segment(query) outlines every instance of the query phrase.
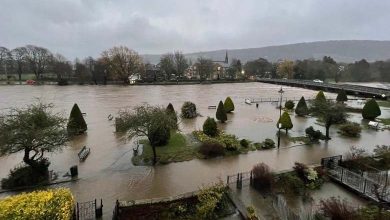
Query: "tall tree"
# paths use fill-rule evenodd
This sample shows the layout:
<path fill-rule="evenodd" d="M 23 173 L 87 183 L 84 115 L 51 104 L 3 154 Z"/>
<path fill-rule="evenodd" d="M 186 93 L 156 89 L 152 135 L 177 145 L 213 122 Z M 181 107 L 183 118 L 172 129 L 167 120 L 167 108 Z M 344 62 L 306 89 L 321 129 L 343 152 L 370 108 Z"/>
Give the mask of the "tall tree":
<path fill-rule="evenodd" d="M 70 62 L 62 55 L 60 54 L 56 54 L 53 59 L 51 64 L 53 73 L 54 73 L 57 75 L 57 79 L 59 83 L 63 84 L 67 84 L 67 80 L 65 79 L 70 79 L 70 78 L 72 71 L 72 66 Z"/>
<path fill-rule="evenodd" d="M 212 73 L 213 73 L 214 69 L 214 64 L 211 59 L 207 59 L 205 58 L 199 57 L 196 64 L 196 70 L 198 73 L 201 80 L 205 80 L 208 78 L 210 78 Z"/>
<path fill-rule="evenodd" d="M 358 81 L 365 82 L 363 81 L 368 81 L 371 79 L 371 75 L 369 69 L 370 69 L 370 65 L 365 59 L 361 59 L 363 60 L 358 61 L 353 64 L 352 63 L 350 69 L 352 76 L 353 80 Z"/>
<path fill-rule="evenodd" d="M 188 62 L 183 53 L 179 51 L 176 51 L 174 54 L 174 60 L 177 77 L 181 78 L 184 76 L 185 70 L 189 67 Z"/>
<path fill-rule="evenodd" d="M 318 102 L 317 105 L 318 110 L 317 108 L 316 114 L 320 117 L 321 117 L 324 122 L 326 130 L 326 138 L 330 140 L 329 131 L 331 125 L 336 124 L 344 123 L 346 121 L 346 117 L 347 117 L 344 105 L 335 103 L 331 101 L 326 101 L 324 102 Z"/>
<path fill-rule="evenodd" d="M 169 53 L 161 56 L 159 64 L 160 68 L 162 72 L 165 77 L 166 80 L 170 80 L 172 74 L 175 74 L 176 76 L 175 64 L 174 59 L 174 55 L 170 53 Z"/>
<path fill-rule="evenodd" d="M 268 75 L 270 72 L 272 67 L 271 63 L 269 63 L 267 59 L 261 58 L 251 61 L 248 61 L 245 65 L 245 70 L 247 74 L 253 75 L 261 77 L 269 77 L 269 75 Z"/>
<path fill-rule="evenodd" d="M 9 64 L 12 57 L 10 52 L 7 48 L 3 47 L 0 47 L 0 73 L 3 72 L 7 75 L 9 71 Z"/>
<path fill-rule="evenodd" d="M 176 128 L 177 126 L 176 122 L 166 113 L 166 109 L 160 107 L 145 105 L 136 107 L 132 110 L 127 109 L 119 112 L 119 116 L 116 120 L 116 125 L 117 131 L 123 132 L 127 132 L 130 137 L 139 136 L 146 136 L 149 141 L 153 151 L 153 164 L 156 164 L 157 160 L 156 147 L 159 146 L 165 145 L 168 141 L 170 137 L 170 130 Z"/>
<path fill-rule="evenodd" d="M 144 70 L 143 62 L 141 56 L 135 51 L 124 46 L 120 46 L 118 47 L 114 47 L 103 52 L 102 56 L 106 63 L 108 67 L 109 71 L 113 78 L 119 80 L 123 81 L 123 83 L 128 84 L 129 82 L 129 77 L 135 74 L 140 73 Z"/>
<path fill-rule="evenodd" d="M 216 115 L 217 120 L 218 120 L 222 123 L 223 123 L 227 120 L 227 116 L 226 111 L 225 109 L 222 101 L 220 101 L 217 108 Z"/>
<path fill-rule="evenodd" d="M 277 68 L 277 74 L 278 74 L 280 78 L 285 78 L 292 79 L 293 77 L 294 65 L 293 61 L 287 60 L 283 60 L 285 61 L 280 62 Z"/>
<path fill-rule="evenodd" d="M 52 112 L 53 105 L 38 103 L 29 106 L 23 109 L 22 108 L 12 109 L 9 114 L 2 115 L 0 118 L 0 156 L 7 155 L 19 152 L 24 152 L 23 161 L 33 169 L 40 171 L 39 162 L 43 157 L 45 152 L 53 152 L 62 148 L 67 140 L 67 135 L 65 125 L 66 120 L 60 115 Z"/>
<path fill-rule="evenodd" d="M 27 45 L 26 48 L 26 59 L 28 63 L 30 68 L 33 72 L 35 74 L 36 80 L 40 80 L 42 75 L 47 69 L 52 60 L 53 57 L 51 53 L 48 49 L 42 47 L 38 47 L 33 45 Z"/>
<path fill-rule="evenodd" d="M 19 80 L 21 83 L 22 79 L 22 75 L 26 64 L 26 60 L 27 50 L 25 47 L 20 47 L 13 49 L 11 52 L 14 62 L 15 60 L 16 67 L 16 71 L 18 75 Z"/>

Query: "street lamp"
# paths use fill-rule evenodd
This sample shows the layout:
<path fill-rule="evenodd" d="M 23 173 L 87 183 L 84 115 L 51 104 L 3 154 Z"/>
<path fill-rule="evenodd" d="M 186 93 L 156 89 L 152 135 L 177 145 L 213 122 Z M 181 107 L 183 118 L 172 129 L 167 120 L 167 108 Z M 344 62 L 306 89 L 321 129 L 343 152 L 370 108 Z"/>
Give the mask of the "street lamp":
<path fill-rule="evenodd" d="M 279 94 L 280 92 L 280 103 L 279 110 L 280 108 L 279 121 L 281 117 L 282 102 L 282 99 L 284 91 L 283 92 L 282 86 L 278 92 Z M 282 125 L 281 123 L 278 123 L 278 149 L 280 146 L 280 132 Z"/>

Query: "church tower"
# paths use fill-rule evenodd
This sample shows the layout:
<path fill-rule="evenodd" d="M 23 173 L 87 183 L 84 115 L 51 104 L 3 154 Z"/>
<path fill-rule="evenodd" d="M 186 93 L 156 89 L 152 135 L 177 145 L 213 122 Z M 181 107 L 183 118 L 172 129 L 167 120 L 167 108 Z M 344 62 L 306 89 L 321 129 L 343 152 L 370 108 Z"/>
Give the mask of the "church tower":
<path fill-rule="evenodd" d="M 225 59 L 225 63 L 228 64 L 228 52 L 226 51 Z"/>

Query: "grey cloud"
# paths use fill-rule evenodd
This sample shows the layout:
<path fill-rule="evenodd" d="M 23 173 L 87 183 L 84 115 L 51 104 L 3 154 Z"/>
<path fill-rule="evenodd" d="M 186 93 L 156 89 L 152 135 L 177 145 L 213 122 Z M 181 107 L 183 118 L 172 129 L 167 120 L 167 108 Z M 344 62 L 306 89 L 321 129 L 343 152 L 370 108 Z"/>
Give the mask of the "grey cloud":
<path fill-rule="evenodd" d="M 217 49 L 255 47 L 309 41 L 315 41 L 335 39 L 364 39 L 389 40 L 390 30 L 386 23 L 390 18 L 388 11 L 390 7 L 390 2 L 378 0 L 330 0 L 326 1 L 318 0 L 282 0 L 278 1 L 268 0 L 224 0 L 154 0 L 147 1 L 125 0 L 4 0 L 1 3 L 2 13 L 0 13 L 0 45 L 12 48 L 27 44 L 34 44 L 46 47 L 52 51 L 61 53 L 70 59 L 91 55 L 98 56 L 103 50 L 116 45 L 125 45 L 136 50 L 140 53 L 163 53 L 175 50 L 181 50 L 185 52 L 203 51 Z"/>

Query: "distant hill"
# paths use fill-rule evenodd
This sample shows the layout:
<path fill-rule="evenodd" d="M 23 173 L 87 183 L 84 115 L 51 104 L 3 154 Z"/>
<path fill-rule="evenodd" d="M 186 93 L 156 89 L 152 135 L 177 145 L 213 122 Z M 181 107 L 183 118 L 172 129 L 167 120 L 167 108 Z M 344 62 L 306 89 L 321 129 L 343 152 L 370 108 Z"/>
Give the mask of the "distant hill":
<path fill-rule="evenodd" d="M 270 61 L 274 62 L 280 59 L 288 59 L 292 60 L 313 58 L 316 59 L 322 59 L 323 56 L 332 56 L 336 61 L 343 62 L 353 62 L 364 58 L 368 61 L 385 60 L 390 59 L 390 41 L 357 40 L 341 40 L 339 41 L 324 41 L 273 46 L 256 48 L 238 49 L 228 49 L 229 59 L 236 58 L 240 59 L 244 63 L 250 60 L 256 59 L 260 57 L 265 58 Z M 226 49 L 220 50 L 185 54 L 186 57 L 194 61 L 200 56 L 201 56 L 215 60 L 224 60 Z M 145 60 L 155 64 L 158 63 L 161 55 L 143 55 Z"/>

